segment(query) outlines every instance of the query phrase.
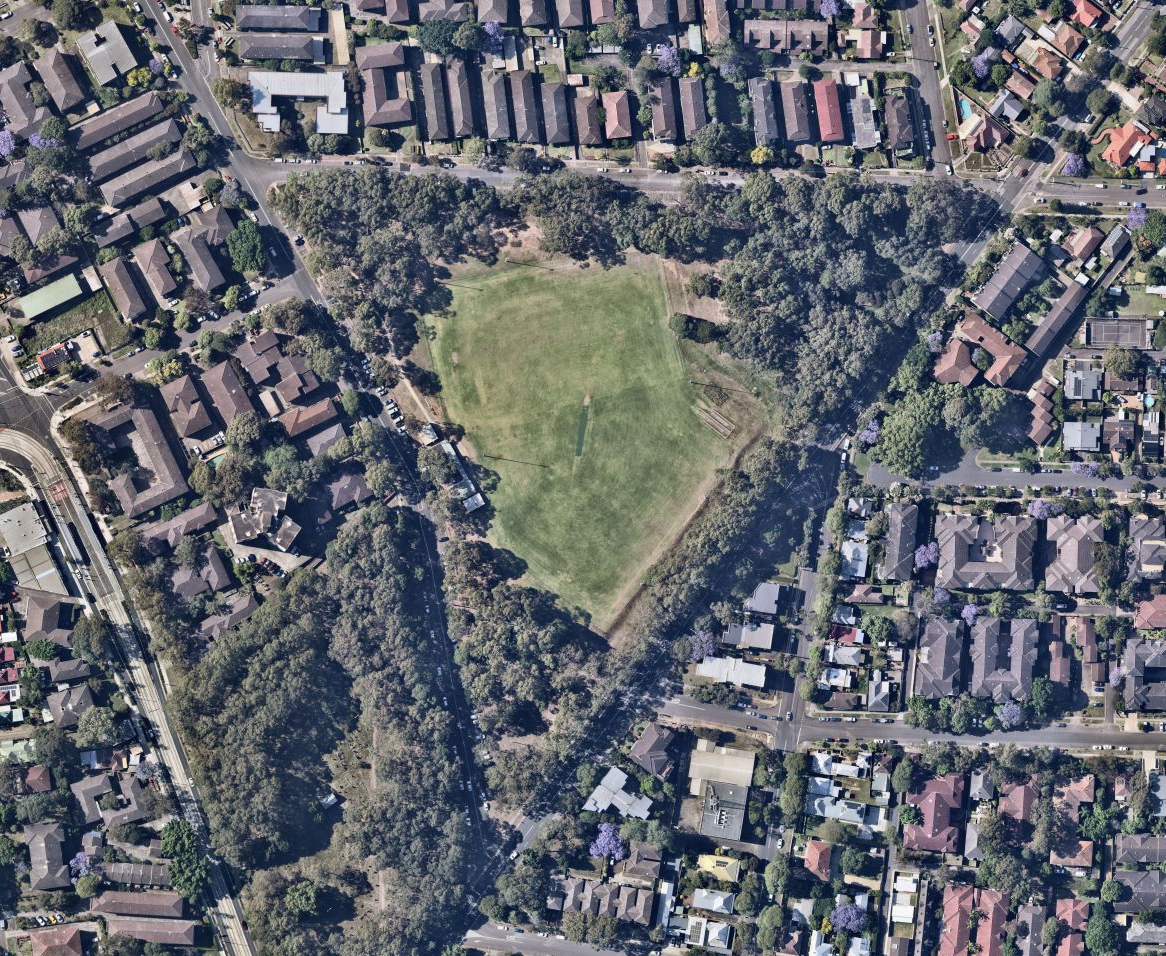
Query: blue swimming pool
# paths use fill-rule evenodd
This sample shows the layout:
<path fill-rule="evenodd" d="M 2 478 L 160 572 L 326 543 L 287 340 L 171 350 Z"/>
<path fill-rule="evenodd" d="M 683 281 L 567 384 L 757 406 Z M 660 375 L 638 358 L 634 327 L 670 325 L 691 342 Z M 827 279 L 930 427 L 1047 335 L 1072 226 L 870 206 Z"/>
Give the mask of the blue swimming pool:
<path fill-rule="evenodd" d="M 972 115 L 972 108 L 970 102 L 964 98 L 960 97 L 957 102 L 960 120 L 965 120 Z"/>

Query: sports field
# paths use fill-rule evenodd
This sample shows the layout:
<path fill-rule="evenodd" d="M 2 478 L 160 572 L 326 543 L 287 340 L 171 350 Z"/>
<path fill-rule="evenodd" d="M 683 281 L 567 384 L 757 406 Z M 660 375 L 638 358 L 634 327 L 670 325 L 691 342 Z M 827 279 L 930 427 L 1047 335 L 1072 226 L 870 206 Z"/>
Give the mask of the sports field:
<path fill-rule="evenodd" d="M 557 592 L 566 604 L 590 611 L 595 627 L 605 630 L 655 557 L 677 535 L 733 448 L 693 412 L 700 390 L 692 385 L 668 327 L 663 287 L 655 267 L 582 268 L 552 259 L 547 268 L 510 264 L 456 277 L 451 315 L 430 319 L 437 333 L 432 348 L 449 420 L 462 424 L 479 464 L 499 475 L 498 487 L 487 495 L 496 510 L 492 538 L 528 562 L 530 582 Z"/>

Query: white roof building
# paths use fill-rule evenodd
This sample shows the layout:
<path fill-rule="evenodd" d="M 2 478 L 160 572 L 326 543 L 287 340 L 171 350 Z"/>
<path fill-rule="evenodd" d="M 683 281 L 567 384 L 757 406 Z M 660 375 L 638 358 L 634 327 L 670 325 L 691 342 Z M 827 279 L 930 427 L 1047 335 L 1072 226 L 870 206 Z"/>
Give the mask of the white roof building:
<path fill-rule="evenodd" d="M 718 683 L 730 683 L 737 687 L 748 686 L 759 688 L 764 687 L 766 670 L 764 665 L 751 663 L 735 658 L 707 658 L 696 666 L 696 672 L 699 676 L 706 677 Z"/>
<path fill-rule="evenodd" d="M 749 622 L 730 624 L 721 642 L 726 646 L 739 647 L 762 650 L 772 650 L 774 635 L 774 625 L 770 623 Z"/>
<path fill-rule="evenodd" d="M 269 132 L 278 132 L 280 119 L 275 101 L 275 97 L 291 97 L 299 99 L 321 99 L 326 101 L 316 109 L 316 127 L 318 133 L 344 135 L 349 132 L 349 120 L 343 72 L 335 71 L 320 73 L 253 71 L 248 75 L 252 91 L 252 109 L 261 128 Z"/>
<path fill-rule="evenodd" d="M 628 779 L 627 774 L 616 767 L 611 767 L 584 804 L 584 810 L 601 813 L 614 806 L 621 816 L 647 820 L 652 801 L 643 795 L 634 796 L 625 789 Z"/>

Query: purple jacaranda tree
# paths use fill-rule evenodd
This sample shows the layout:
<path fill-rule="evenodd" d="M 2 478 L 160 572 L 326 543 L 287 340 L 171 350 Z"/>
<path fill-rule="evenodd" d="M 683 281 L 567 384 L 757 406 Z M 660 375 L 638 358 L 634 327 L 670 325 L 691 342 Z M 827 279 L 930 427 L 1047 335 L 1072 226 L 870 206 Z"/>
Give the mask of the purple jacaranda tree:
<path fill-rule="evenodd" d="M 711 62 L 725 80 L 729 82 L 733 82 L 739 79 L 744 79 L 747 64 L 745 58 L 740 50 L 733 46 L 712 55 Z"/>
<path fill-rule="evenodd" d="M 597 859 L 607 859 L 617 863 L 625 857 L 625 849 L 614 823 L 601 823 L 596 838 L 589 848 L 590 856 Z"/>
<path fill-rule="evenodd" d="M 1126 675 L 1126 671 L 1123 665 L 1117 664 L 1110 670 L 1109 682 L 1112 687 L 1120 689 L 1124 686 Z"/>
<path fill-rule="evenodd" d="M 983 53 L 979 54 L 972 58 L 971 65 L 973 73 L 977 79 L 982 80 L 988 76 L 991 68 L 991 60 L 986 51 Z"/>
<path fill-rule="evenodd" d="M 995 714 L 1001 726 L 1005 729 L 1011 729 L 1020 725 L 1023 720 L 1023 712 L 1020 704 L 1014 701 L 1008 701 L 997 708 Z"/>
<path fill-rule="evenodd" d="M 836 906 L 831 915 L 830 920 L 836 930 L 841 930 L 853 934 L 862 933 L 867 927 L 867 914 L 863 909 L 854 904 L 844 904 Z"/>
<path fill-rule="evenodd" d="M 670 44 L 663 44 L 659 52 L 657 58 L 657 67 L 660 72 L 672 76 L 679 76 L 681 72 L 681 63 L 678 51 L 676 47 Z"/>
<path fill-rule="evenodd" d="M 1126 218 L 1126 224 L 1128 229 L 1132 231 L 1137 231 L 1145 227 L 1148 217 L 1148 210 L 1144 207 L 1134 207 L 1128 212 Z"/>
<path fill-rule="evenodd" d="M 1074 153 L 1069 155 L 1064 164 L 1062 171 L 1067 176 L 1079 177 L 1085 174 L 1087 170 L 1087 164 L 1085 158 L 1079 154 Z"/>
<path fill-rule="evenodd" d="M 486 21 L 483 25 L 483 29 L 490 45 L 491 52 L 496 53 L 500 53 L 503 48 L 504 33 L 500 23 L 496 21 Z"/>
<path fill-rule="evenodd" d="M 837 0 L 822 0 L 820 7 L 820 11 L 822 16 L 827 19 L 837 17 L 839 13 L 839 5 Z"/>
<path fill-rule="evenodd" d="M 937 330 L 928 334 L 925 341 L 930 352 L 935 353 L 941 352 L 943 348 L 943 340 L 944 336 L 942 331 Z"/>
<path fill-rule="evenodd" d="M 939 547 L 937 542 L 933 541 L 916 547 L 914 558 L 914 562 L 915 570 L 921 570 L 934 565 L 937 563 L 939 554 Z"/>
<path fill-rule="evenodd" d="M 933 590 L 932 595 L 932 602 L 939 605 L 945 605 L 949 603 L 951 599 L 951 593 L 945 588 L 936 586 Z"/>
<path fill-rule="evenodd" d="M 159 76 L 163 74 L 165 69 L 163 61 L 156 57 L 152 57 L 149 62 L 148 66 L 152 75 Z"/>
<path fill-rule="evenodd" d="M 1061 513 L 1062 509 L 1060 505 L 1055 504 L 1051 504 L 1042 500 L 1032 500 L 1027 507 L 1027 514 L 1031 517 L 1040 520 L 1046 520 Z"/>
<path fill-rule="evenodd" d="M 12 132 L 8 130 L 0 130 L 0 157 L 9 157 L 15 152 L 17 145 L 16 138 Z"/>
<path fill-rule="evenodd" d="M 716 642 L 711 632 L 701 630 L 694 633 L 691 638 L 690 662 L 699 663 L 714 653 L 716 648 Z"/>
<path fill-rule="evenodd" d="M 1092 462 L 1073 462 L 1071 465 L 1071 470 L 1073 474 L 1080 476 L 1093 478 L 1097 476 L 1098 472 L 1098 467 L 1096 463 Z"/>
<path fill-rule="evenodd" d="M 90 865 L 88 857 L 84 851 L 80 851 L 74 857 L 70 859 L 68 865 L 75 880 L 90 873 Z"/>
<path fill-rule="evenodd" d="M 881 429 L 880 423 L 876 420 L 872 420 L 865 425 L 858 435 L 858 441 L 869 448 L 877 443 Z"/>
<path fill-rule="evenodd" d="M 960 613 L 961 618 L 969 627 L 974 624 L 980 613 L 981 608 L 977 605 L 969 603 L 964 606 Z"/>
<path fill-rule="evenodd" d="M 60 141 L 53 137 L 47 137 L 38 132 L 34 132 L 28 138 L 28 142 L 31 147 L 38 150 L 55 148 L 60 145 Z"/>

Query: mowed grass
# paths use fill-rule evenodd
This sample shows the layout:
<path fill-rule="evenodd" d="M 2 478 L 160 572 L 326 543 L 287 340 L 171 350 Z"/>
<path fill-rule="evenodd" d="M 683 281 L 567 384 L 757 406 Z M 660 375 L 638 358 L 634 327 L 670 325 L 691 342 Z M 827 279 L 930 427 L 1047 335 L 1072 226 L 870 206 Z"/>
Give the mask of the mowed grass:
<path fill-rule="evenodd" d="M 608 270 L 561 264 L 550 270 L 508 264 L 452 282 L 453 314 L 432 320 L 437 332 L 432 350 L 449 419 L 464 426 L 479 463 L 500 477 L 489 498 L 496 512 L 491 532 L 495 542 L 526 560 L 531 582 L 559 593 L 565 603 L 591 612 L 593 625 L 605 630 L 661 549 L 671 543 L 733 448 L 699 420 L 693 409 L 697 396 L 669 329 L 662 285 L 656 271 L 623 266 Z"/>

